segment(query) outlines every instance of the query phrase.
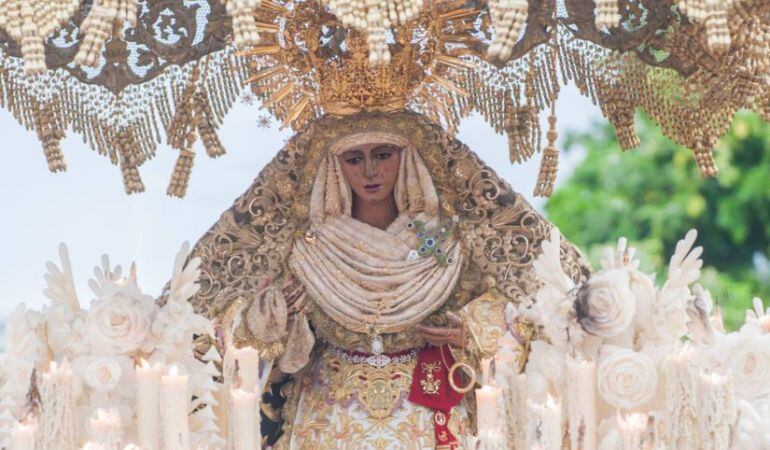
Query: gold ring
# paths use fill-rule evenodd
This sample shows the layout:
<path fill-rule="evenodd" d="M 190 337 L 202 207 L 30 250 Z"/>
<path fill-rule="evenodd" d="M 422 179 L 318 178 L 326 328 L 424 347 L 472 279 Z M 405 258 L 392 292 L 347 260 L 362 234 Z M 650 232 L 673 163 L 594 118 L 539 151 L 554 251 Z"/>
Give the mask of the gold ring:
<path fill-rule="evenodd" d="M 464 394 L 469 392 L 475 387 L 476 381 L 476 372 L 474 368 L 468 364 L 464 362 L 457 362 L 450 368 L 448 376 L 449 383 L 453 390 L 459 393 Z M 454 374 L 459 367 L 464 367 L 468 369 L 470 378 L 470 382 L 465 387 L 461 388 L 456 385 L 454 381 Z"/>

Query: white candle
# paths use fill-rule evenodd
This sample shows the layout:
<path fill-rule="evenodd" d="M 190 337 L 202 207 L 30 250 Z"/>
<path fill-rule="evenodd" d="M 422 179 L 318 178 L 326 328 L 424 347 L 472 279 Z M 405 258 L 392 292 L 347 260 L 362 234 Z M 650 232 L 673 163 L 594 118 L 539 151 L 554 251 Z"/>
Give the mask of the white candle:
<path fill-rule="evenodd" d="M 74 372 L 65 358 L 59 366 L 53 360 L 50 364 L 49 371 L 42 374 L 40 386 L 40 393 L 43 413 L 41 417 L 42 429 L 41 437 L 43 449 L 54 448 L 62 450 L 73 450 L 77 448 L 75 428 L 75 408 L 76 404 L 75 391 L 75 379 Z"/>
<path fill-rule="evenodd" d="M 595 362 L 586 360 L 581 357 L 576 359 L 568 355 L 566 359 L 567 391 L 567 408 L 570 439 L 572 448 L 579 448 L 583 450 L 595 450 L 597 446 L 597 416 L 596 393 L 596 367 Z"/>
<path fill-rule="evenodd" d="M 694 351 L 690 346 L 684 346 L 681 351 L 667 356 L 664 366 L 666 382 L 666 434 L 667 444 L 672 448 L 683 449 L 699 447 L 699 429 L 697 415 L 692 412 L 698 411 L 699 406 L 697 400 L 700 396 L 699 389 L 699 370 L 693 360 Z"/>
<path fill-rule="evenodd" d="M 514 371 L 508 377 L 510 388 L 505 400 L 508 410 L 507 439 L 508 447 L 513 450 L 526 450 L 526 433 L 522 431 L 526 430 L 527 420 L 527 383 L 525 374 L 519 374 Z"/>
<path fill-rule="evenodd" d="M 256 388 L 259 375 L 259 351 L 251 347 L 247 346 L 242 348 L 230 348 L 233 352 L 233 359 L 237 362 L 238 372 L 238 376 L 240 379 L 240 384 L 238 387 L 248 392 L 256 392 Z"/>
<path fill-rule="evenodd" d="M 556 401 L 549 394 L 545 404 L 534 402 L 528 399 L 528 408 L 530 416 L 530 421 L 527 428 L 527 448 L 535 448 L 539 447 L 543 450 L 560 450 L 562 447 L 562 431 L 561 408 L 560 403 Z"/>
<path fill-rule="evenodd" d="M 13 425 L 11 431 L 11 450 L 35 450 L 35 438 L 37 430 L 37 425 L 33 422 L 24 423 L 16 421 Z"/>
<path fill-rule="evenodd" d="M 104 410 L 106 409 L 98 409 L 93 417 L 90 418 L 89 423 L 91 435 L 91 442 L 95 443 L 105 450 L 119 450 L 121 447 L 122 433 L 123 435 L 122 425 L 122 421 L 119 413 L 114 409 Z"/>
<path fill-rule="evenodd" d="M 146 450 L 160 450 L 160 376 L 161 370 L 159 364 L 149 365 L 146 361 L 142 359 L 140 364 L 136 368 L 137 398 L 137 435 L 139 445 Z"/>
<path fill-rule="evenodd" d="M 728 377 L 715 373 L 701 374 L 701 383 L 702 387 L 701 406 L 699 410 L 700 424 L 700 433 L 704 440 L 710 444 L 714 450 L 728 450 L 730 440 L 731 428 L 737 418 L 737 411 L 733 387 Z"/>
<path fill-rule="evenodd" d="M 618 426 L 621 436 L 621 450 L 637 450 L 642 447 L 643 435 L 647 427 L 648 418 L 647 414 L 636 413 L 627 415 L 625 418 L 618 413 Z"/>
<path fill-rule="evenodd" d="M 179 373 L 177 367 L 173 366 L 166 375 L 161 376 L 161 419 L 164 450 L 190 450 L 190 444 L 188 416 L 190 404 L 190 394 L 188 390 L 188 376 Z"/>
<path fill-rule="evenodd" d="M 502 394 L 500 388 L 492 385 L 485 385 L 480 388 L 475 390 L 477 409 L 477 422 L 479 433 L 483 430 L 489 432 L 494 430 L 499 432 L 499 419 L 498 406 L 499 400 Z"/>
<path fill-rule="evenodd" d="M 249 392 L 242 389 L 235 389 L 231 391 L 233 415 L 233 446 L 234 450 L 258 450 L 260 446 L 258 426 L 259 427 L 257 394 L 253 392 Z"/>

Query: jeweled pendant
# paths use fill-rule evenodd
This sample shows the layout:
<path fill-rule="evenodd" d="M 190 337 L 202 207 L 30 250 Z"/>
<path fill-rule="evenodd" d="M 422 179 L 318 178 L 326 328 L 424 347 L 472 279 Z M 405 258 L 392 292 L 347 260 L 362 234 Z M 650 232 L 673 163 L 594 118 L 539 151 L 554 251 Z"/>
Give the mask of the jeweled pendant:
<path fill-rule="evenodd" d="M 371 351 L 374 355 L 379 355 L 383 353 L 384 349 L 382 338 L 380 335 L 377 335 L 373 336 L 370 343 Z"/>

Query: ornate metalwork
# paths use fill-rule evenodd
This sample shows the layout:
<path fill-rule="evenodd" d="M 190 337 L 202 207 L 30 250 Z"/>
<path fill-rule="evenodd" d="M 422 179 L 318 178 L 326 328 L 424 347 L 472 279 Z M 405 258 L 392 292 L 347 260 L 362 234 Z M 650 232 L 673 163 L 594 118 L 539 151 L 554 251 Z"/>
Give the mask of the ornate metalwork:
<path fill-rule="evenodd" d="M 75 18 L 55 36 L 49 39 L 46 45 L 46 63 L 50 70 L 63 69 L 82 83 L 101 85 L 117 96 L 127 85 L 144 83 L 156 77 L 171 65 L 184 65 L 227 47 L 231 28 L 231 20 L 222 4 L 217 0 L 141 0 L 138 24 L 136 28 L 125 27 L 123 38 L 110 38 L 103 51 L 104 63 L 97 69 L 84 68 L 72 63 L 79 47 L 79 26 L 91 8 L 92 0 L 87 0 Z M 0 31 L 0 49 L 9 56 L 22 57 L 19 44 L 9 39 L 6 34 Z"/>

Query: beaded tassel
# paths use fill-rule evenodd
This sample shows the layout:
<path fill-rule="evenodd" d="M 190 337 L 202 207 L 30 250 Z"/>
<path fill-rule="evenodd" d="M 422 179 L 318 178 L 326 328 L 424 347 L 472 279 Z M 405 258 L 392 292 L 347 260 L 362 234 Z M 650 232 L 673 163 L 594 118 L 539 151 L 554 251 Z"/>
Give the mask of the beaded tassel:
<path fill-rule="evenodd" d="M 168 139 L 168 143 L 172 148 L 181 149 L 185 147 L 190 133 L 195 129 L 195 116 L 194 116 L 196 88 L 200 72 L 200 68 L 197 64 L 193 69 L 189 80 L 176 104 L 176 109 L 167 127 L 166 133 Z"/>
<path fill-rule="evenodd" d="M 731 43 L 730 31 L 728 27 L 728 20 L 727 11 L 722 7 L 713 6 L 713 10 L 705 20 L 706 34 L 706 40 L 708 48 L 713 52 L 718 54 L 722 54 L 729 50 Z"/>
<path fill-rule="evenodd" d="M 144 192 L 145 188 L 137 168 L 141 162 L 141 151 L 132 128 L 126 128 L 119 131 L 115 137 L 114 142 L 120 155 L 120 165 L 124 183 L 125 193 L 130 194 Z"/>
<path fill-rule="evenodd" d="M 760 101 L 759 112 L 763 120 L 770 121 L 770 90 L 766 90 Z"/>
<path fill-rule="evenodd" d="M 707 177 L 715 177 L 718 173 L 718 169 L 714 160 L 712 148 L 701 141 L 698 141 L 694 147 L 693 151 L 696 159 L 696 163 L 702 176 Z"/>
<path fill-rule="evenodd" d="M 549 197 L 552 193 L 557 174 L 559 155 L 555 145 L 558 134 L 556 130 L 556 116 L 552 113 L 548 118 L 549 128 L 546 135 L 548 143 L 543 152 L 539 173 L 534 193 L 535 196 L 544 197 Z"/>
<path fill-rule="evenodd" d="M 509 59 L 523 27 L 527 20 L 529 4 L 527 0 L 490 0 L 489 4 L 490 14 L 495 32 L 494 38 L 487 51 L 488 58 L 496 58 L 505 61 Z"/>
<path fill-rule="evenodd" d="M 604 28 L 608 28 L 619 27 L 621 19 L 620 10 L 618 2 L 620 0 L 595 0 L 594 21 L 596 29 L 600 30 Z"/>
<path fill-rule="evenodd" d="M 391 55 L 387 43 L 388 31 L 390 27 L 405 24 L 418 16 L 423 7 L 424 0 L 323 0 L 323 2 L 340 21 L 346 27 L 351 28 L 366 34 L 370 66 L 374 67 L 391 62 Z"/>
<path fill-rule="evenodd" d="M 54 173 L 66 170 L 66 166 L 61 149 L 60 142 L 64 137 L 64 132 L 56 126 L 55 119 L 52 115 L 52 111 L 50 107 L 40 106 L 33 107 L 33 114 L 36 133 L 43 147 L 45 157 L 50 171 Z"/>
<path fill-rule="evenodd" d="M 106 41 L 113 36 L 113 32 L 121 32 L 126 21 L 133 27 L 137 26 L 138 6 L 137 0 L 95 0 L 86 18 L 80 26 L 80 33 L 84 35 L 79 49 L 74 60 L 77 64 L 89 67 L 97 67 L 101 51 Z"/>
<path fill-rule="evenodd" d="M 46 159 L 49 171 L 53 173 L 64 171 L 66 170 L 66 165 L 63 154 L 61 151 L 60 142 L 60 138 L 55 137 L 47 138 L 42 138 L 44 154 Z"/>
<path fill-rule="evenodd" d="M 613 125 L 615 129 L 617 139 L 622 150 L 626 151 L 638 147 L 641 143 L 636 131 L 634 120 L 634 112 L 633 105 L 623 99 L 618 98 L 615 102 L 611 102 L 608 106 L 609 111 L 607 115 L 610 121 Z"/>
<path fill-rule="evenodd" d="M 208 156 L 214 158 L 224 155 L 226 152 L 216 132 L 212 117 L 212 113 L 203 93 L 199 92 L 194 97 L 195 121 L 202 142 Z"/>
<path fill-rule="evenodd" d="M 508 137 L 509 149 L 509 156 L 511 163 L 527 161 L 535 152 L 538 139 L 535 127 L 535 122 L 537 119 L 537 114 L 535 110 L 528 105 L 517 107 L 508 113 L 505 128 L 506 133 Z"/>
<path fill-rule="evenodd" d="M 80 7 L 80 0 L 60 0 L 56 1 L 44 0 L 12 0 L 3 2 L 0 8 L 0 30 L 4 30 L 12 39 L 20 44 L 25 73 L 40 73 L 46 70 L 44 41 L 68 22 Z"/>
<path fill-rule="evenodd" d="M 260 44 L 260 39 L 254 15 L 255 10 L 261 6 L 261 0 L 227 0 L 225 4 L 227 12 L 232 18 L 233 41 L 238 48 L 243 49 Z"/>
<path fill-rule="evenodd" d="M 192 149 L 192 143 L 191 141 L 189 147 L 181 149 L 172 174 L 167 191 L 167 195 L 182 198 L 186 195 L 186 191 L 188 187 L 190 176 L 194 161 L 195 153 Z"/>

